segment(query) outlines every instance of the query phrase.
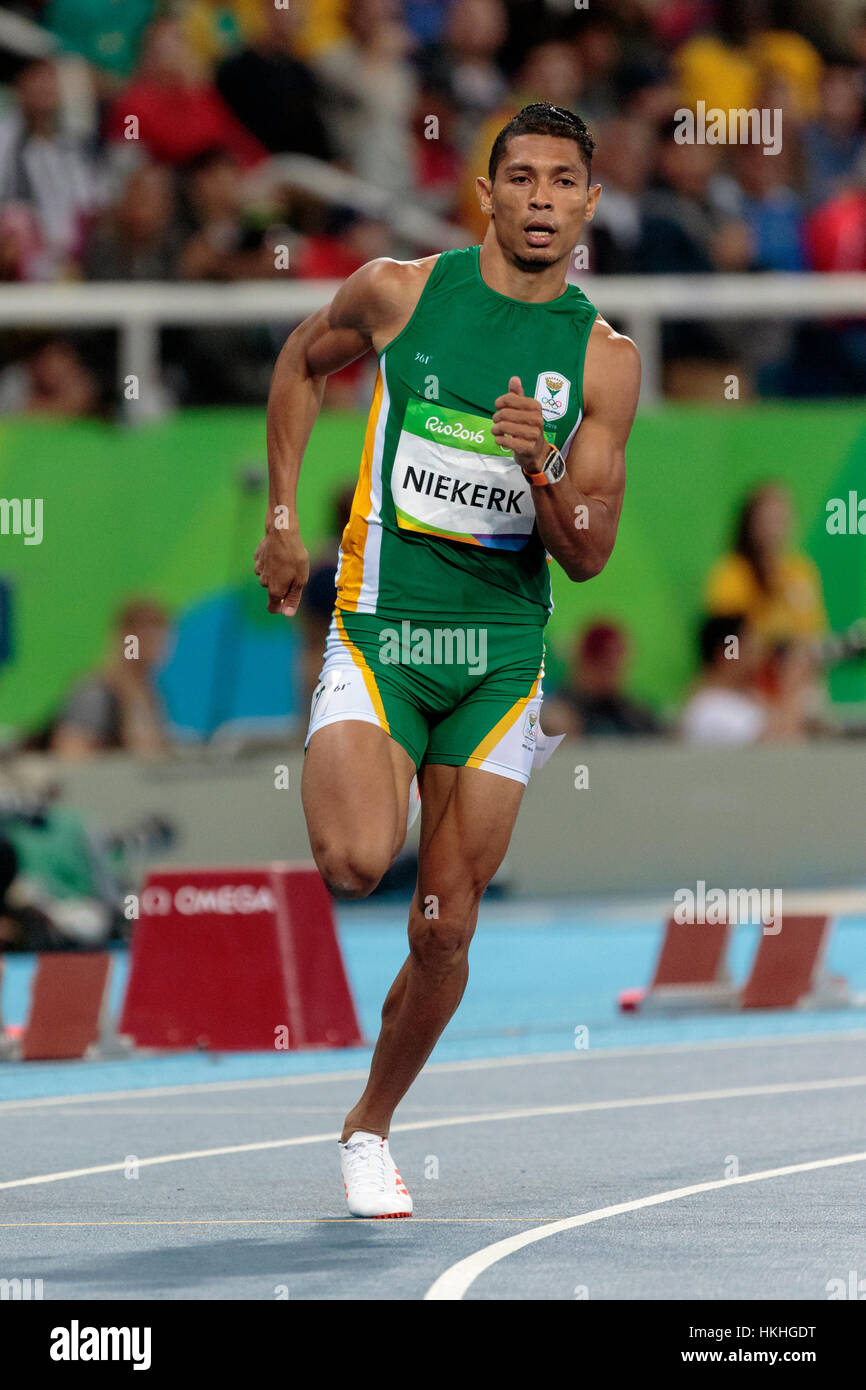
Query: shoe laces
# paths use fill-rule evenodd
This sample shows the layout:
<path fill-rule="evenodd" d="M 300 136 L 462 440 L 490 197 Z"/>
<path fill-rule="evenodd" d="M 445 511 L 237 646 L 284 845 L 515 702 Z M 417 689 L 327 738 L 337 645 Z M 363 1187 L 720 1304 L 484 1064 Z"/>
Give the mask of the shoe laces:
<path fill-rule="evenodd" d="M 377 1192 L 384 1192 L 387 1188 L 387 1171 L 385 1159 L 385 1146 L 381 1140 L 366 1139 L 348 1143 L 344 1149 L 347 1173 L 354 1183 Z"/>

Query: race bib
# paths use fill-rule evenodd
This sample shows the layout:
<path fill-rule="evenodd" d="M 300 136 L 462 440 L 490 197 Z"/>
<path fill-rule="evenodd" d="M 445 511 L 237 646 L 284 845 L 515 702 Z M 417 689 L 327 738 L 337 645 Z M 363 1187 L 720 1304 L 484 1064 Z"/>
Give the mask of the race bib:
<path fill-rule="evenodd" d="M 524 547 L 535 525 L 535 511 L 530 494 L 531 486 L 509 451 L 499 447 L 492 434 L 491 419 L 458 411 L 412 397 L 408 402 L 391 473 L 391 487 L 398 527 L 468 544 L 515 550 Z"/>

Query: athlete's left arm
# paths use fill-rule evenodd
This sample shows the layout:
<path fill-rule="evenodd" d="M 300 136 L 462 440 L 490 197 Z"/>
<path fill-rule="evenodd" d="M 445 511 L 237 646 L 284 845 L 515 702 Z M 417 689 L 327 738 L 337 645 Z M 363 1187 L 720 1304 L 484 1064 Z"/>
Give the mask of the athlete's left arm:
<path fill-rule="evenodd" d="M 530 486 L 541 541 L 573 581 L 582 582 L 602 571 L 612 552 L 622 506 L 625 483 L 625 448 L 636 410 L 640 384 L 640 356 L 633 342 L 612 330 L 603 320 L 597 320 L 591 333 L 584 366 L 583 395 L 584 415 L 566 459 L 566 475 L 557 483 L 546 486 Z M 499 442 L 509 448 L 526 473 L 539 471 L 549 447 L 544 438 L 540 402 L 510 391 L 498 401 L 492 432 Z"/>

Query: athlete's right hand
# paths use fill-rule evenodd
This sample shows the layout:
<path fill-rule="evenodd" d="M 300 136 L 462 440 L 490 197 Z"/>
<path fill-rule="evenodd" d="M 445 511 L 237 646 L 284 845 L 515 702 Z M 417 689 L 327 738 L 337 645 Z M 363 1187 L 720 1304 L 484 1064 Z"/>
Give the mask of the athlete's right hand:
<path fill-rule="evenodd" d="M 272 613 L 281 613 L 288 617 L 293 616 L 297 611 L 303 589 L 309 576 L 309 557 L 297 531 L 274 529 L 266 532 L 255 553 L 254 568 L 262 587 L 268 590 L 267 610 Z"/>

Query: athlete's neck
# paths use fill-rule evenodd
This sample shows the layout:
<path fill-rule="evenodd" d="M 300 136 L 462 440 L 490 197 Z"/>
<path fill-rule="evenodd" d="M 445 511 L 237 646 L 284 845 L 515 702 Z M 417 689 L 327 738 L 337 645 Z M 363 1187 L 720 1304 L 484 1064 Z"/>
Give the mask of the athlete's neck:
<path fill-rule="evenodd" d="M 567 288 L 565 273 L 567 261 L 559 261 L 543 269 L 532 271 L 524 270 L 507 258 L 495 235 L 492 223 L 479 250 L 479 267 L 482 278 L 489 288 L 503 295 L 530 303 L 541 303 L 559 298 Z"/>

